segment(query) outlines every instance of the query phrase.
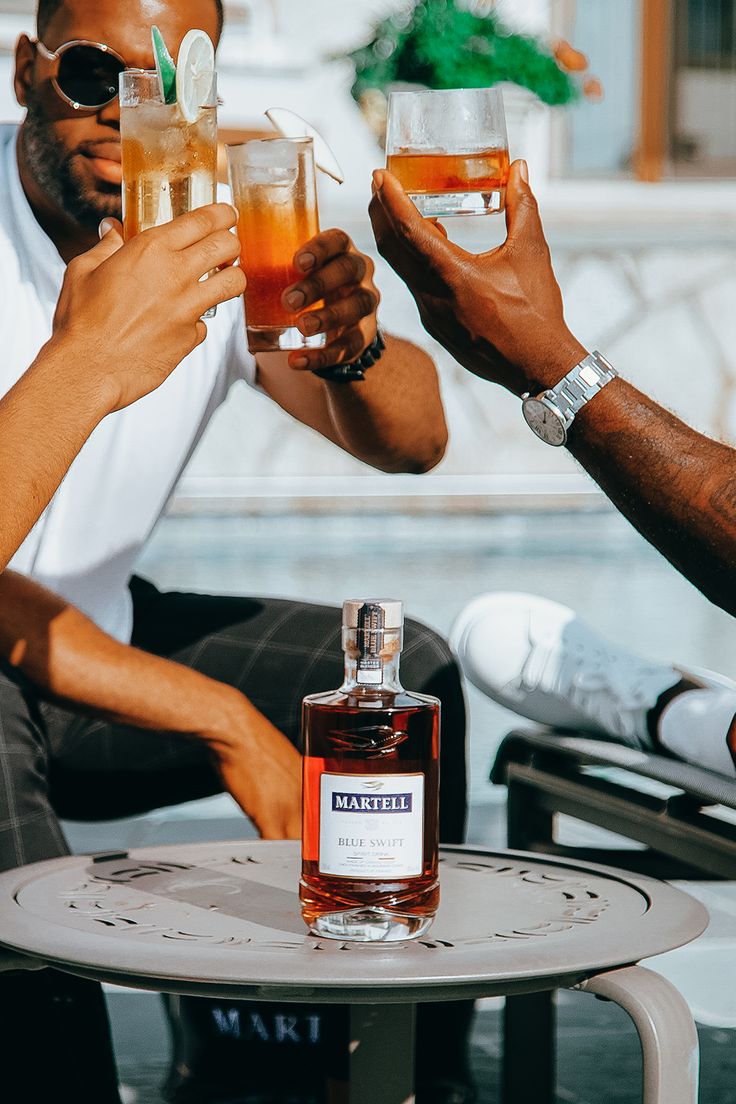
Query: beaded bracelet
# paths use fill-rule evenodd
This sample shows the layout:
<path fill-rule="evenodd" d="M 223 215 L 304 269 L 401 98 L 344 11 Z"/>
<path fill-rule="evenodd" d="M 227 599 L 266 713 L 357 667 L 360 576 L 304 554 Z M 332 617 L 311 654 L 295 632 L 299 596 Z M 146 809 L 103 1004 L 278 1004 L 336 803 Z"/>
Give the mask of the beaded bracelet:
<path fill-rule="evenodd" d="M 385 340 L 379 328 L 374 339 L 358 359 L 349 363 L 335 365 L 320 369 L 314 370 L 314 374 L 331 382 L 353 382 L 365 380 L 365 371 L 379 360 L 386 348 Z"/>

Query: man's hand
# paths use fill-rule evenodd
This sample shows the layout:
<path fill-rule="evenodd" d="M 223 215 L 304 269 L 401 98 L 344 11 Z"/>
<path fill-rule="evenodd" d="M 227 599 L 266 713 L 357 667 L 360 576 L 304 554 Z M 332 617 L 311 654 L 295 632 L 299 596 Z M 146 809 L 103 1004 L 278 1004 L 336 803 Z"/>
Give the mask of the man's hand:
<path fill-rule="evenodd" d="M 283 305 L 290 311 L 305 311 L 298 320 L 298 327 L 306 337 L 325 332 L 328 343 L 321 349 L 296 351 L 289 356 L 289 365 L 295 369 L 314 370 L 352 361 L 358 358 L 375 339 L 377 328 L 376 316 L 380 295 L 373 281 L 374 265 L 369 257 L 357 251 L 347 233 L 337 228 L 320 233 L 300 249 L 294 259 L 295 267 L 306 276 L 285 290 L 282 299 Z"/>
<path fill-rule="evenodd" d="M 414 296 L 424 326 L 461 364 L 480 376 L 500 384 L 516 394 L 557 383 L 586 353 L 565 325 L 562 298 L 554 275 L 536 201 L 528 185 L 526 163 L 517 160 L 511 167 L 506 197 L 507 240 L 502 246 L 475 256 L 449 241 L 439 227 L 422 217 L 391 173 L 376 171 L 370 214 L 379 251 L 408 286 Z"/>
<path fill-rule="evenodd" d="M 203 734 L 214 754 L 224 785 L 265 839 L 299 839 L 301 835 L 301 799 L 302 759 L 300 754 L 280 731 L 242 696 L 238 695 L 240 699 L 233 721 L 223 735 Z"/>
<path fill-rule="evenodd" d="M 231 267 L 238 255 L 238 238 L 229 231 L 236 225 L 236 212 L 227 204 L 217 204 L 195 210 L 161 226 L 147 230 L 123 245 L 122 227 L 114 220 L 104 220 L 108 228 L 99 244 L 69 263 L 57 308 L 51 343 L 67 349 L 70 366 L 82 364 L 91 381 L 104 387 L 109 411 L 123 408 L 158 387 L 184 357 L 204 340 L 208 329 L 200 317 L 210 308 L 243 293 L 246 281 L 240 268 Z"/>

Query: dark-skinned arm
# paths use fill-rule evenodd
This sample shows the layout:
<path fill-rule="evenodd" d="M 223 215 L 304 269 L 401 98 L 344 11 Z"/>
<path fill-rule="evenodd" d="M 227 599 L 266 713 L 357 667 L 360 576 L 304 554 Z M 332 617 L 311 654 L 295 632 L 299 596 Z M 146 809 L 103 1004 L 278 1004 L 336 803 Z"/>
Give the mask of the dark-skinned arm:
<path fill-rule="evenodd" d="M 366 371 L 366 380 L 352 383 L 330 383 L 314 375 L 313 370 L 356 360 L 375 339 L 380 296 L 374 282 L 374 265 L 370 258 L 357 250 L 344 230 L 326 230 L 304 245 L 295 258 L 296 267 L 306 275 L 284 292 L 283 301 L 288 310 L 303 310 L 297 324 L 306 336 L 324 332 L 328 341 L 323 348 L 297 351 L 287 354 L 258 354 L 259 380 L 266 391 L 286 411 L 362 461 L 382 471 L 423 473 L 436 466 L 445 454 L 447 431 L 435 364 L 425 352 L 409 342 L 386 334 L 386 348 L 380 361 Z"/>
<path fill-rule="evenodd" d="M 393 176 L 386 172 L 376 172 L 371 214 L 379 250 L 411 289 L 426 329 L 470 371 L 519 395 L 555 386 L 588 352 L 565 325 L 562 297 L 554 275 L 536 201 L 529 187 L 525 163 L 513 163 L 507 193 L 507 241 L 500 247 L 476 257 L 448 241 L 441 229 L 420 216 Z M 610 383 L 581 410 L 569 432 L 568 448 L 632 524 L 715 604 L 736 616 L 736 451 L 693 430 L 627 382 L 619 378 Z"/>
<path fill-rule="evenodd" d="M 569 449 L 624 515 L 663 555 L 711 601 L 736 617 L 736 450 L 696 432 L 623 379 L 613 381 L 579 413 L 570 432 Z"/>

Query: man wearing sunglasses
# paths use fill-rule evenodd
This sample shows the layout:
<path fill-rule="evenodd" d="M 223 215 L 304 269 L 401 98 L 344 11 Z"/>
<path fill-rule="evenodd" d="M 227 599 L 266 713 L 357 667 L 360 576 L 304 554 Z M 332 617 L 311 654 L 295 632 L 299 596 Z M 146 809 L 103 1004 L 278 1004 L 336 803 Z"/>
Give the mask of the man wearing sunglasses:
<path fill-rule="evenodd" d="M 42 517 L 0 581 L 0 704 L 0 868 L 65 853 L 58 817 L 120 816 L 228 789 L 267 838 L 299 835 L 299 705 L 303 695 L 333 685 L 342 665 L 339 618 L 333 609 L 287 601 L 164 593 L 132 574 L 135 559 L 167 503 L 210 418 L 237 379 L 257 386 L 283 409 L 349 453 L 382 470 L 422 472 L 438 462 L 446 444 L 446 431 L 435 367 L 420 349 L 394 338 L 380 339 L 372 264 L 341 230 L 327 230 L 305 245 L 297 260 L 304 277 L 285 293 L 291 309 L 309 308 L 302 325 L 329 334 L 324 349 L 252 358 L 247 351 L 241 304 L 225 304 L 208 324 L 208 338 L 152 397 L 107 419 L 93 434 Z M 186 31 L 199 26 L 217 42 L 222 24 L 221 0 L 40 0 L 37 40 L 22 36 L 17 46 L 15 90 L 27 113 L 20 128 L 0 128 L 0 311 L 8 353 L 0 365 L 0 393 L 8 389 L 48 335 L 65 265 L 95 241 L 100 218 L 121 215 L 118 75 L 124 67 L 151 68 L 150 23 L 156 21 L 174 55 Z M 46 971 L 47 978 L 21 978 L 11 1001 L 0 982 L 0 1003 L 34 1019 L 33 1050 L 53 1056 L 45 1065 L 30 1059 L 21 1026 L 5 1049 L 0 1031 L 0 1075 L 7 1081 L 11 1064 L 52 1087 L 74 1038 L 95 1037 L 96 1072 L 80 1084 L 75 1099 L 117 1100 L 96 992 Z M 408 685 L 443 699 L 441 835 L 448 842 L 461 842 L 465 815 L 464 707 L 459 673 L 446 643 L 426 628 L 409 622 L 404 672 Z M 470 1100 L 464 1060 L 469 1008 L 422 1011 L 424 1101 Z M 55 1030 L 52 1010 L 65 1004 L 64 1030 Z M 360 359 L 363 365 L 341 376 L 332 372 Z"/>

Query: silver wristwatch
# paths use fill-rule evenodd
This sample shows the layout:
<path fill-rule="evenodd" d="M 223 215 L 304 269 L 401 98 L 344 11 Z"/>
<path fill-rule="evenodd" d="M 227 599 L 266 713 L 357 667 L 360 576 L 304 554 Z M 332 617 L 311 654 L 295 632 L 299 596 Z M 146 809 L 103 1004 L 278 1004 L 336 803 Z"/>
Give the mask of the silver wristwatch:
<path fill-rule="evenodd" d="M 522 412 L 525 420 L 534 433 L 545 443 L 558 447 L 566 445 L 569 428 L 578 412 L 592 398 L 619 374 L 597 349 L 588 355 L 572 369 L 554 388 L 546 390 L 533 397 L 528 393 L 522 395 Z"/>

